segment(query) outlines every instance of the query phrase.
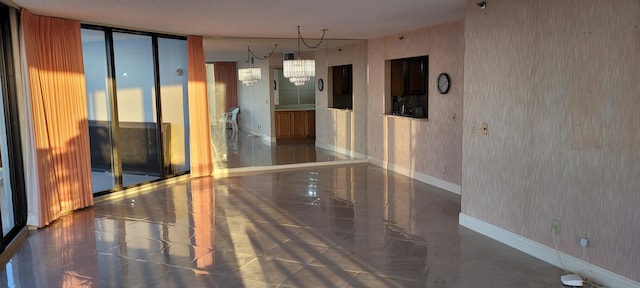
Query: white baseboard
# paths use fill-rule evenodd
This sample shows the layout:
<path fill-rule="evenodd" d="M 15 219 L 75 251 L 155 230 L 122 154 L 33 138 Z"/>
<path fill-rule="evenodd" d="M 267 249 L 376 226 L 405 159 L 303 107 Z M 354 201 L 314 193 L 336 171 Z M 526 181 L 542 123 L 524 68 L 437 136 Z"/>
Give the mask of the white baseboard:
<path fill-rule="evenodd" d="M 263 134 L 259 134 L 260 138 L 264 141 L 268 143 L 272 144 L 276 142 L 275 139 L 275 137 L 271 137 Z"/>
<path fill-rule="evenodd" d="M 339 147 L 329 144 L 324 144 L 316 142 L 316 147 L 334 152 L 352 157 L 356 159 L 367 159 L 366 155 L 354 151 Z"/>
<path fill-rule="evenodd" d="M 480 220 L 460 212 L 459 219 L 459 224 L 463 226 L 521 251 L 558 267 L 562 268 L 577 274 L 583 275 L 591 279 L 600 285 L 605 285 L 606 287 L 633 288 L 640 287 L 640 283 L 634 281 L 582 260 L 562 252 L 558 252 L 554 249 L 516 234 Z M 559 257 L 562 257 L 562 264 L 561 263 Z M 565 267 L 562 267 L 563 263 Z"/>
<path fill-rule="evenodd" d="M 461 194 L 461 186 L 426 174 L 419 172 L 384 161 L 374 158 L 368 158 L 370 163 L 372 164 L 386 169 L 406 176 L 414 179 L 437 187 L 459 195 Z"/>
<path fill-rule="evenodd" d="M 275 137 L 271 137 L 267 135 L 256 132 L 258 131 L 253 131 L 253 133 L 250 129 L 242 128 L 244 127 L 239 127 L 239 131 L 241 131 L 252 136 L 259 138 L 269 144 L 272 144 L 276 142 Z"/>

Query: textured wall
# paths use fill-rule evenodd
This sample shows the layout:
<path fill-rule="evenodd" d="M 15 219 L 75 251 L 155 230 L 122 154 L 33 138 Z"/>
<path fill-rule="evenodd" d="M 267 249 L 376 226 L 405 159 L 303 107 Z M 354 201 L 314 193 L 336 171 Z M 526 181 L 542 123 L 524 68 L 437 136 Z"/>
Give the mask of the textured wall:
<path fill-rule="evenodd" d="M 369 82 L 368 93 L 368 147 L 367 152 L 369 157 L 405 170 L 422 173 L 459 185 L 461 184 L 462 162 L 463 63 L 464 57 L 464 23 L 455 22 L 414 31 L 396 34 L 369 40 L 368 45 Z M 429 54 L 428 97 L 428 120 L 423 120 L 381 115 L 385 113 L 385 98 L 390 98 L 386 91 L 385 62 L 392 59 L 412 57 Z M 435 85 L 437 76 L 444 71 L 450 75 L 452 86 L 448 94 L 442 95 L 438 93 Z"/>
<path fill-rule="evenodd" d="M 366 76 L 367 70 L 366 45 L 365 41 L 357 41 L 350 45 L 335 47 L 329 42 L 329 48 L 316 53 L 316 67 L 317 73 L 316 78 L 323 78 L 325 83 L 325 89 L 321 91 L 316 90 L 316 145 L 323 147 L 335 147 L 338 152 L 347 153 L 357 157 L 366 155 L 367 128 L 366 117 L 367 97 Z M 328 67 L 348 64 L 353 64 L 353 110 L 328 109 L 328 100 L 331 81 L 328 76 Z"/>
<path fill-rule="evenodd" d="M 484 11 L 477 8 L 476 1 L 467 1 L 465 29 L 463 169 L 462 188 L 462 212 L 553 248 L 551 221 L 554 217 L 563 221 L 558 241 L 560 250 L 636 281 L 640 281 L 640 211 L 640 64 L 640 0 L 598 1 L 521 1 L 493 0 Z M 473 126 L 472 122 L 489 124 L 489 136 L 482 136 Z M 590 245 L 583 253 L 577 239 L 586 233 L 591 237 Z"/>

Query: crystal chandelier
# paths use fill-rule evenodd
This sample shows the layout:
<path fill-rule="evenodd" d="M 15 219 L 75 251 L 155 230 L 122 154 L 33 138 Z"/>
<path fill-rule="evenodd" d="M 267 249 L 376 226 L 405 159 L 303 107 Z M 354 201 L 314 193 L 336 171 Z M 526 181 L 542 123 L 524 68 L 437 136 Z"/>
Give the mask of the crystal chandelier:
<path fill-rule="evenodd" d="M 247 68 L 242 68 L 238 70 L 238 78 L 240 82 L 241 80 L 243 84 L 247 86 L 251 86 L 255 84 L 257 81 L 261 79 L 261 69 L 256 67 L 251 67 Z"/>
<path fill-rule="evenodd" d="M 320 46 L 320 45 L 324 39 L 325 35 L 327 29 L 323 29 L 323 34 L 320 40 L 317 44 L 312 46 L 308 45 L 302 36 L 300 32 L 300 26 L 298 26 L 298 52 L 295 60 L 283 60 L 283 73 L 284 77 L 289 79 L 295 86 L 301 86 L 305 84 L 311 77 L 315 77 L 315 60 L 301 59 L 300 54 L 300 44 L 301 40 L 304 45 L 310 49 L 314 49 Z"/>
<path fill-rule="evenodd" d="M 296 59 L 294 60 L 285 60 L 283 63 L 283 70 L 284 77 L 289 79 L 293 83 L 297 86 L 301 86 L 305 84 L 311 77 L 315 77 L 315 60 Z"/>
<path fill-rule="evenodd" d="M 273 49 L 270 54 L 263 57 L 259 57 L 255 56 L 248 45 L 247 52 L 247 63 L 249 63 L 250 68 L 242 68 L 238 69 L 238 80 L 243 82 L 242 83 L 247 86 L 251 86 L 258 82 L 257 81 L 261 79 L 261 69 L 257 67 L 251 67 L 254 58 L 250 57 L 252 56 L 260 60 L 264 60 L 269 58 L 274 52 L 278 44 L 275 44 Z"/>

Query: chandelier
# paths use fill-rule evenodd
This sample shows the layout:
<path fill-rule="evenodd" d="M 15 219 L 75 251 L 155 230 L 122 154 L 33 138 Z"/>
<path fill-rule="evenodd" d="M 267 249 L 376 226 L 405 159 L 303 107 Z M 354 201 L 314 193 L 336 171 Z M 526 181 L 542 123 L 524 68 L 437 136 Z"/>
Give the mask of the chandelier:
<path fill-rule="evenodd" d="M 295 86 L 301 86 L 305 84 L 311 77 L 315 77 L 315 60 L 309 60 L 300 58 L 300 43 L 302 39 L 302 42 L 307 48 L 314 49 L 320 46 L 320 45 L 324 39 L 325 35 L 327 29 L 322 29 L 323 33 L 321 39 L 317 44 L 312 46 L 308 45 L 302 36 L 300 32 L 300 26 L 298 26 L 298 52 L 295 60 L 283 60 L 283 73 L 284 77 L 289 79 Z"/>
<path fill-rule="evenodd" d="M 242 83 L 247 86 L 251 86 L 258 82 L 257 81 L 261 79 L 261 69 L 257 67 L 251 67 L 253 63 L 254 58 L 250 57 L 252 56 L 260 60 L 264 60 L 269 58 L 274 52 L 277 46 L 275 43 L 273 50 L 267 55 L 263 57 L 259 57 L 254 54 L 248 45 L 247 52 L 247 63 L 249 63 L 250 68 L 242 68 L 238 69 L 238 80 L 243 82 Z"/>
<path fill-rule="evenodd" d="M 261 79 L 261 69 L 256 67 L 252 67 L 248 68 L 242 68 L 238 70 L 238 78 L 240 82 L 241 80 L 243 84 L 247 86 L 251 86 L 255 84 L 257 81 Z"/>

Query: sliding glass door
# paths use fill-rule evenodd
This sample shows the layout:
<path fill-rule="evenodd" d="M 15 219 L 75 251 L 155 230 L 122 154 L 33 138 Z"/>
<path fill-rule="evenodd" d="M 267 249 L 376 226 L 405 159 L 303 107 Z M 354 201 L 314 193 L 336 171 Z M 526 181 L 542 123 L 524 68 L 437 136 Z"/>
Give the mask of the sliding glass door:
<path fill-rule="evenodd" d="M 94 193 L 104 193 L 189 172 L 188 134 L 187 61 L 186 39 L 165 37 L 154 34 L 141 33 L 100 27 L 84 27 L 82 31 L 89 114 Z"/>
<path fill-rule="evenodd" d="M 120 131 L 120 140 L 122 167 L 123 185 L 127 186 L 159 179 L 162 175 L 160 145 L 158 135 L 161 131 L 157 123 L 156 94 L 157 96 L 155 81 L 152 36 L 115 32 L 113 36 L 113 42 L 116 86 L 118 123 Z"/>
<path fill-rule="evenodd" d="M 87 91 L 88 118 L 89 130 L 92 176 L 92 186 L 94 192 L 110 190 L 116 187 L 116 182 L 113 157 L 113 147 L 114 141 L 112 127 L 112 121 L 111 100 L 108 93 L 109 89 L 106 42 L 105 37 L 105 32 L 100 30 L 82 29 L 82 37 L 85 79 Z"/>
<path fill-rule="evenodd" d="M 164 166 L 168 175 L 183 173 L 190 170 L 189 151 L 189 133 L 188 94 L 187 63 L 187 44 L 184 40 L 165 38 L 158 38 L 158 50 L 159 76 L 162 113 L 162 130 L 165 136 L 163 150 L 164 148 Z"/>
<path fill-rule="evenodd" d="M 12 52 L 13 46 L 11 32 L 17 34 L 16 23 L 17 16 L 17 11 L 0 3 L 0 221 L 0 253 L 4 250 L 11 241 L 17 236 L 21 229 L 25 227 L 27 214 L 23 167 L 17 99 L 17 89 L 15 79 L 15 61 L 17 61 Z"/>

